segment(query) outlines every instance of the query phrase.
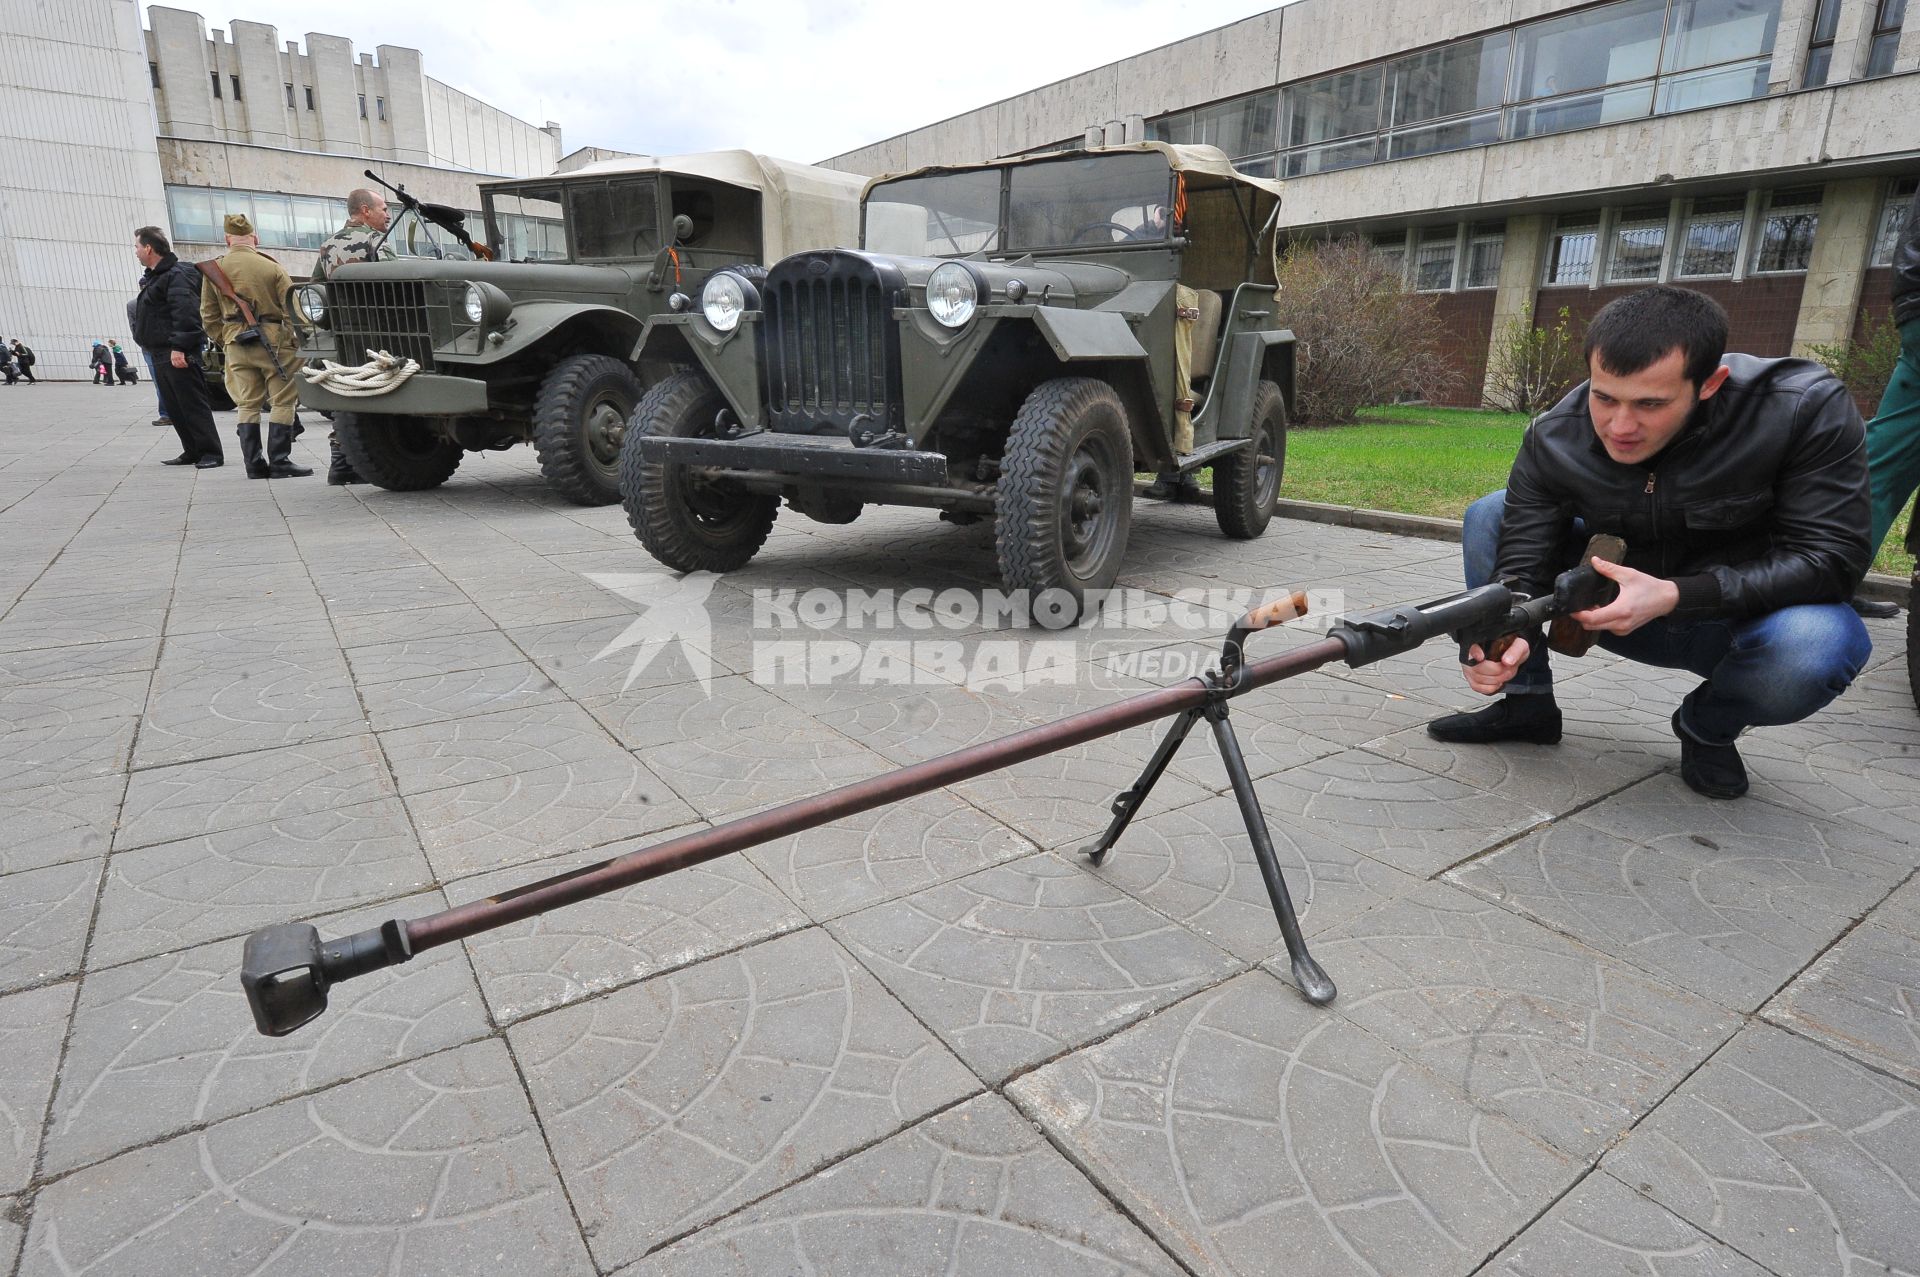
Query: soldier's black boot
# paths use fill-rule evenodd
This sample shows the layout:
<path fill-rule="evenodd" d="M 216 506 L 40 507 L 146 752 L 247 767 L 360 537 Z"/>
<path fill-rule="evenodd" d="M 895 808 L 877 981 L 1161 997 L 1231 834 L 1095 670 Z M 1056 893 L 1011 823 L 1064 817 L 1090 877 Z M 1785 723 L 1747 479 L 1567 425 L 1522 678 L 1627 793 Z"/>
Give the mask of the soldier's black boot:
<path fill-rule="evenodd" d="M 314 473 L 311 468 L 295 465 L 290 458 L 294 427 L 288 424 L 269 422 L 267 449 L 268 478 L 307 477 Z"/>
<path fill-rule="evenodd" d="M 347 460 L 336 436 L 329 436 L 330 464 L 327 476 L 327 484 L 334 486 L 341 486 L 364 481 Z"/>
<path fill-rule="evenodd" d="M 269 477 L 269 469 L 262 452 L 260 425 L 257 421 L 238 424 L 237 431 L 238 439 L 248 479 L 265 479 Z"/>

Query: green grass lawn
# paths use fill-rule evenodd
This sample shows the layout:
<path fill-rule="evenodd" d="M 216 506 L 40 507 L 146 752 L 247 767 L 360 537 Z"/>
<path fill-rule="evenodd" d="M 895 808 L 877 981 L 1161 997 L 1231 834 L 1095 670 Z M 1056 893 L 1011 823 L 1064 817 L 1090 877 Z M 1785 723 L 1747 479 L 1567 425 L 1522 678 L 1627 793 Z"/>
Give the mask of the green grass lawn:
<path fill-rule="evenodd" d="M 1296 428 L 1289 431 L 1283 496 L 1293 499 L 1458 519 L 1470 501 L 1503 486 L 1527 420 L 1526 415 L 1476 410 L 1394 406 L 1365 410 L 1357 424 L 1324 428 Z M 1905 577 L 1913 571 L 1915 559 L 1902 548 L 1909 518 L 1904 512 L 1887 538 L 1874 570 Z"/>

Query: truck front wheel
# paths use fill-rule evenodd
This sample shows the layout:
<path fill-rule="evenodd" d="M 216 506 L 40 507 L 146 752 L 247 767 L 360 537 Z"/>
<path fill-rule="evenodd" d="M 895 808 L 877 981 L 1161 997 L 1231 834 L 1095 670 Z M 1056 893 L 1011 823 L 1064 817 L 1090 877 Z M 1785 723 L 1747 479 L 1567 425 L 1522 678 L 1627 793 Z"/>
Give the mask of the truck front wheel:
<path fill-rule="evenodd" d="M 1133 468 L 1130 431 L 1123 403 L 1110 386 L 1093 378 L 1073 377 L 1045 381 L 1025 398 L 1009 432 L 995 496 L 997 557 L 1005 585 L 1029 592 L 1031 614 L 1046 623 L 1079 619 L 1089 596 L 1110 588 L 1122 563 L 1130 530 Z"/>
<path fill-rule="evenodd" d="M 533 440 L 543 475 L 550 486 L 572 503 L 585 506 L 610 505 L 620 500 L 620 470 L 623 434 L 643 392 L 640 381 L 626 364 L 607 355 L 573 355 L 556 365 L 541 383 L 533 424 Z"/>
<path fill-rule="evenodd" d="M 1213 468 L 1215 517 L 1223 534 L 1232 539 L 1252 539 L 1263 534 L 1277 506 L 1285 462 L 1286 432 L 1285 400 L 1278 386 L 1263 380 L 1255 389 L 1251 425 L 1252 445 L 1217 462 Z"/>
<path fill-rule="evenodd" d="M 437 487 L 451 477 L 462 460 L 463 448 L 436 433 L 425 422 L 407 416 L 353 412 L 335 412 L 332 426 L 347 460 L 364 480 L 389 491 L 417 491 Z"/>
<path fill-rule="evenodd" d="M 780 500 L 775 496 L 749 492 L 721 479 L 708 478 L 680 465 L 653 463 L 643 459 L 640 440 L 647 436 L 694 437 L 711 434 L 713 422 L 725 401 L 702 373 L 684 370 L 671 375 L 649 389 L 635 411 L 625 437 L 621 458 L 622 495 L 628 520 L 640 542 L 661 563 L 677 571 L 731 572 L 750 561 L 769 536 Z"/>

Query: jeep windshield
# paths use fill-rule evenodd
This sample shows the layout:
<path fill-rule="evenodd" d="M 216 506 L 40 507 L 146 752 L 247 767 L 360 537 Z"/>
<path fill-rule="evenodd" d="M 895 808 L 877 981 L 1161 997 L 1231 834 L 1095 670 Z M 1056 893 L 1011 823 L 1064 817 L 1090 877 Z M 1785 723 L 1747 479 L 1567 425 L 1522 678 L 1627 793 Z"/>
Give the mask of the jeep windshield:
<path fill-rule="evenodd" d="M 863 242 L 867 251 L 903 255 L 946 257 L 974 255 L 1010 256 L 1038 251 L 1165 242 L 1168 232 L 1173 183 L 1167 160 L 1155 151 L 1084 156 L 908 177 L 874 186 L 865 202 Z"/>
<path fill-rule="evenodd" d="M 504 260 L 570 262 L 650 260 L 660 249 L 657 179 L 624 177 L 538 186 L 496 187 L 482 191 L 489 231 Z"/>

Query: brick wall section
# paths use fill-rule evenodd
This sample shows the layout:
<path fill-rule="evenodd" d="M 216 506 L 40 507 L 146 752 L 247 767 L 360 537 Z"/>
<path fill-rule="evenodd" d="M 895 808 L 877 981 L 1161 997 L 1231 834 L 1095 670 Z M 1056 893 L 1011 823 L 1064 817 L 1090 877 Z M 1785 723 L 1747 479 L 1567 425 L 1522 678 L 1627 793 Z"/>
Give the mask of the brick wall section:
<path fill-rule="evenodd" d="M 1462 292 L 1437 294 L 1434 319 L 1439 353 L 1457 374 L 1452 388 L 1443 401 L 1451 405 L 1478 406 L 1488 358 L 1496 294 L 1494 289 L 1478 289 Z"/>
<path fill-rule="evenodd" d="M 1729 350 L 1766 357 L 1789 355 L 1804 285 L 1803 274 L 1751 278 L 1738 284 L 1731 281 L 1676 281 L 1716 299 L 1729 314 Z M 1571 312 L 1576 337 L 1583 336 L 1586 323 L 1607 303 L 1633 290 L 1633 286 L 1613 286 L 1597 288 L 1544 288 L 1536 296 L 1536 315 L 1551 318 L 1563 305 Z"/>

